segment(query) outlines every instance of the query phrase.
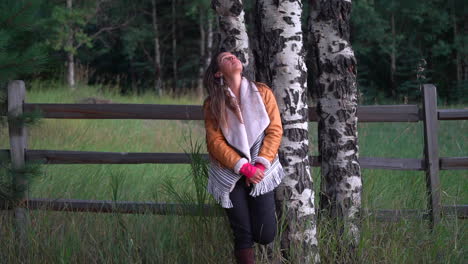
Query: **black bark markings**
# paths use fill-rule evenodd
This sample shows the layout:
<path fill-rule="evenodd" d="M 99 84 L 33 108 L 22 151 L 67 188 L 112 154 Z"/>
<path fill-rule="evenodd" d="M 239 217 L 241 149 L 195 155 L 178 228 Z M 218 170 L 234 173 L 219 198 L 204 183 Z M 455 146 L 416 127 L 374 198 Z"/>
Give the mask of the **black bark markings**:
<path fill-rule="evenodd" d="M 242 5 L 241 1 L 236 1 L 238 2 L 234 2 L 229 11 L 235 16 L 236 16 L 236 17 L 240 15 L 243 9 L 243 5 Z"/>
<path fill-rule="evenodd" d="M 334 21 L 333 26 L 339 34 L 338 33 L 339 37 L 344 39 L 349 40 L 350 32 L 349 26 L 347 22 L 351 14 L 351 2 L 339 0 L 332 0 L 328 1 L 320 1 L 320 11 L 315 20 L 318 21 Z"/>
<path fill-rule="evenodd" d="M 288 138 L 290 141 L 297 142 L 301 142 L 303 139 L 308 137 L 308 133 L 306 129 L 298 128 L 287 128 L 289 129 L 284 129 L 284 136 Z"/>
<path fill-rule="evenodd" d="M 341 138 L 341 134 L 335 129 L 329 129 L 328 132 L 329 137 L 331 142 L 336 144 L 339 143 L 339 139 Z"/>
<path fill-rule="evenodd" d="M 289 16 L 283 16 L 283 20 L 289 25 L 295 26 L 294 22 L 292 22 L 292 18 Z"/>
<path fill-rule="evenodd" d="M 293 166 L 296 170 L 297 174 L 297 182 L 294 187 L 300 195 L 305 189 L 311 189 L 312 186 L 311 185 L 310 181 L 306 180 L 303 179 L 308 175 L 305 173 L 307 169 L 305 164 L 304 162 L 300 162 L 293 165 Z M 313 208 L 313 206 L 309 201 L 309 205 Z"/>

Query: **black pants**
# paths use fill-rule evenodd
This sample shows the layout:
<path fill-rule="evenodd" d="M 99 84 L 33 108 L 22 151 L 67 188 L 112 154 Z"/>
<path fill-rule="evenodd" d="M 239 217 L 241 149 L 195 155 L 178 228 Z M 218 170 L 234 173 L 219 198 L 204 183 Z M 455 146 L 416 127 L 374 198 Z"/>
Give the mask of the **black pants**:
<path fill-rule="evenodd" d="M 247 187 L 245 183 L 245 177 L 242 177 L 237 183 L 233 190 L 230 194 L 230 198 L 233 204 L 233 208 L 226 209 L 227 213 L 234 236 L 235 249 L 251 248 L 255 242 L 265 245 L 273 241 L 276 234 L 276 219 L 275 210 L 274 191 L 255 197 L 250 196 L 249 193 L 251 190 L 252 186 Z"/>

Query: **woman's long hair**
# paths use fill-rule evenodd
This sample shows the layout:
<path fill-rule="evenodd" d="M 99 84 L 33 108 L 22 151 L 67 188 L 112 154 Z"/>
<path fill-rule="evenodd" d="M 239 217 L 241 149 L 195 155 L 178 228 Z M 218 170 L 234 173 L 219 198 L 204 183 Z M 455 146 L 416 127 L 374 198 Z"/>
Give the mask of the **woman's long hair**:
<path fill-rule="evenodd" d="M 205 72 L 203 80 L 203 84 L 206 88 L 210 99 L 210 106 L 211 112 L 217 122 L 219 126 L 227 128 L 227 122 L 226 107 L 229 107 L 236 114 L 239 110 L 239 106 L 237 100 L 229 94 L 227 83 L 222 79 L 223 77 L 218 78 L 214 75 L 219 71 L 218 56 L 223 52 L 217 52 L 212 58 L 210 64 L 207 68 Z"/>

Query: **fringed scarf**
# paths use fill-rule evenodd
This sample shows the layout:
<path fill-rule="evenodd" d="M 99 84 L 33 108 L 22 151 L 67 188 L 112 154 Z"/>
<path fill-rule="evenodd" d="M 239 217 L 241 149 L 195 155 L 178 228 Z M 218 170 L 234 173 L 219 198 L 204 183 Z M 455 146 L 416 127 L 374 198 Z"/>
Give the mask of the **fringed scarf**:
<path fill-rule="evenodd" d="M 257 158 L 265 136 L 264 132 L 270 122 L 263 100 L 257 88 L 254 84 L 243 78 L 241 83 L 240 94 L 240 98 L 241 104 L 229 102 L 234 108 L 230 107 L 226 109 L 226 114 L 227 128 L 221 127 L 223 134 L 230 146 L 234 148 L 241 156 L 247 159 L 249 163 L 254 164 Z M 223 208 L 232 208 L 233 206 L 229 198 L 229 194 L 232 190 L 237 182 L 242 176 L 235 173 L 232 169 L 224 168 L 215 160 L 210 157 L 210 162 L 208 186 L 208 192 L 212 194 L 216 201 L 220 203 Z M 284 172 L 277 155 L 270 167 L 265 170 L 265 176 L 261 182 L 253 185 L 250 195 L 255 197 L 271 191 L 278 186 L 284 176 Z M 231 98 L 237 99 L 230 89 L 228 89 Z"/>

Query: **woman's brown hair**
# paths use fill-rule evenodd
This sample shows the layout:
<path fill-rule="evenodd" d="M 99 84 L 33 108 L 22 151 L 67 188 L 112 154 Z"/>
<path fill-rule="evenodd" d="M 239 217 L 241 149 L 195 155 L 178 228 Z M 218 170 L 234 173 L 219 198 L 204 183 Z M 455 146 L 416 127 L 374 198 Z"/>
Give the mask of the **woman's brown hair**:
<path fill-rule="evenodd" d="M 206 87 L 210 101 L 210 105 L 211 113 L 217 121 L 218 125 L 222 127 L 227 128 L 226 114 L 226 107 L 228 107 L 236 113 L 238 110 L 237 100 L 230 95 L 226 82 L 222 78 L 224 77 L 217 78 L 215 75 L 219 70 L 218 56 L 223 52 L 219 52 L 214 55 L 211 60 L 210 64 L 207 68 L 204 75 L 203 81 L 203 85 Z"/>

